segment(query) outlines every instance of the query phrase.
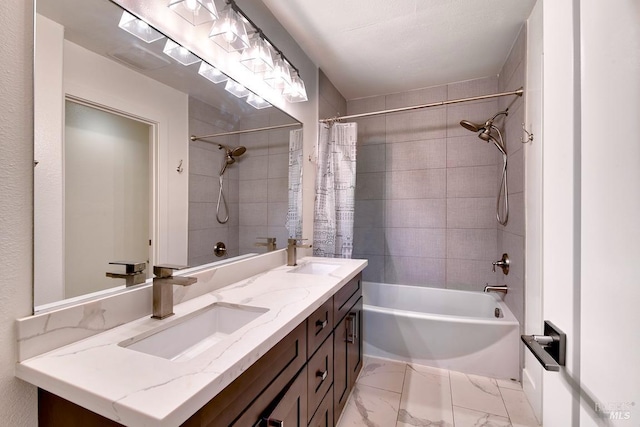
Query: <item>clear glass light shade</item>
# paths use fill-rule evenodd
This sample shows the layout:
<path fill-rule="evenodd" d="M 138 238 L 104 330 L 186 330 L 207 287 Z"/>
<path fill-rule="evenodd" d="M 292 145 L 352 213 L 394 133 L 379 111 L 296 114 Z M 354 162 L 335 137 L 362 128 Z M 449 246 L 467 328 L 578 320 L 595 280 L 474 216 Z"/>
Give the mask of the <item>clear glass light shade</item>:
<path fill-rule="evenodd" d="M 271 107 L 271 104 L 262 98 L 257 95 L 253 94 L 255 93 L 250 93 L 247 98 L 246 102 L 252 106 L 257 109 L 261 109 Z"/>
<path fill-rule="evenodd" d="M 225 86 L 225 90 L 239 98 L 245 97 L 249 95 L 251 92 L 242 85 L 239 83 L 229 78 Z"/>
<path fill-rule="evenodd" d="M 274 61 L 274 65 L 273 69 L 266 72 L 264 77 L 264 81 L 271 87 L 281 92 L 282 93 L 287 87 L 291 85 L 292 79 L 289 66 L 282 58 L 279 58 Z"/>
<path fill-rule="evenodd" d="M 250 43 L 242 17 L 231 8 L 227 8 L 221 12 L 218 20 L 216 20 L 209 35 L 212 40 L 228 52 L 241 51 L 249 47 Z"/>
<path fill-rule="evenodd" d="M 213 0 L 170 0 L 168 7 L 180 16 L 195 26 L 216 20 L 218 17 L 218 13 Z"/>
<path fill-rule="evenodd" d="M 149 24 L 144 21 L 139 19 L 124 10 L 119 23 L 119 27 L 124 30 L 147 43 L 151 43 L 164 37 L 161 33 L 152 28 Z"/>
<path fill-rule="evenodd" d="M 250 38 L 250 47 L 243 51 L 241 57 L 240 62 L 253 72 L 256 73 L 262 73 L 272 69 L 274 65 L 272 55 L 272 50 L 269 44 L 257 33 Z"/>
<path fill-rule="evenodd" d="M 183 47 L 169 39 L 166 43 L 162 53 L 164 53 L 183 65 L 188 66 L 201 60 L 187 49 Z"/>
<path fill-rule="evenodd" d="M 286 87 L 283 93 L 284 98 L 289 102 L 293 103 L 298 102 L 304 102 L 308 100 L 305 85 L 302 79 L 297 74 L 292 77 L 292 83 L 290 86 Z"/>
<path fill-rule="evenodd" d="M 226 75 L 216 68 L 205 62 L 202 62 L 199 68 L 198 73 L 205 78 L 210 81 L 217 84 L 225 81 L 229 78 Z"/>

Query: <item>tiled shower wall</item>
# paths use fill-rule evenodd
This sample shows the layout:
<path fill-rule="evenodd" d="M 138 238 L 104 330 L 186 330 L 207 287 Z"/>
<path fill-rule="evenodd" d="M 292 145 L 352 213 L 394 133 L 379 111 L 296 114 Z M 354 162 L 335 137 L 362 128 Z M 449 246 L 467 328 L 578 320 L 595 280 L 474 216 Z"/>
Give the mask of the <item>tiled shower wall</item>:
<path fill-rule="evenodd" d="M 218 145 L 202 141 L 190 141 L 189 152 L 189 172 L 188 265 L 194 266 L 219 260 L 213 253 L 213 248 L 216 242 L 221 241 L 226 244 L 228 257 L 239 255 L 239 218 L 238 201 L 239 177 L 238 168 L 231 167 L 225 174 L 224 188 L 230 211 L 229 221 L 225 224 L 219 224 L 216 219 L 216 207 L 219 185 L 218 178 L 225 152 L 218 149 Z M 195 98 L 189 97 L 189 131 L 191 135 L 204 135 L 238 130 L 240 125 L 238 117 L 222 111 Z M 238 135 L 214 139 L 218 142 L 233 147 L 239 145 Z"/>
<path fill-rule="evenodd" d="M 242 155 L 236 157 L 236 162 L 228 167 L 224 175 L 224 192 L 229 208 L 229 222 L 220 225 L 216 219 L 216 209 L 219 185 L 219 176 L 225 151 L 219 150 L 217 144 L 200 141 L 190 142 L 189 199 L 189 265 L 193 266 L 220 260 L 213 253 L 213 246 L 221 240 L 227 246 L 227 258 L 241 254 L 266 252 L 266 247 L 255 247 L 259 237 L 276 237 L 278 248 L 285 248 L 288 234 L 285 226 L 288 206 L 288 163 L 289 129 L 280 129 L 211 139 L 230 147 L 245 146 L 248 150 Z M 291 123 L 293 119 L 272 108 L 257 110 L 254 114 L 240 118 L 211 106 L 194 98 L 190 98 L 189 109 L 190 134 L 201 135 L 248 129 Z"/>
<path fill-rule="evenodd" d="M 505 131 L 507 143 L 509 183 L 509 194 L 510 216 L 506 226 L 498 226 L 497 237 L 498 253 L 508 253 L 511 262 L 509 276 L 499 274 L 499 282 L 508 285 L 509 291 L 505 298 L 506 303 L 519 320 L 521 325 L 524 325 L 524 314 L 525 222 L 524 199 L 524 152 L 523 145 L 520 141 L 523 134 L 522 125 L 525 121 L 524 106 L 524 98 L 501 98 L 498 103 L 501 109 L 509 108 L 509 114 L 502 127 Z M 524 25 L 500 73 L 497 87 L 501 91 L 510 91 L 525 86 L 526 28 Z"/>
<path fill-rule="evenodd" d="M 495 219 L 495 199 L 498 186 L 498 165 L 501 160 L 499 151 L 459 125 L 461 119 L 483 123 L 498 111 L 498 101 L 494 99 L 378 116 L 357 120 L 359 128 L 354 256 L 368 258 L 369 265 L 365 272 L 365 280 L 458 289 L 481 290 L 485 283 L 495 283 L 498 277 L 491 270 L 491 262 L 499 258 L 497 244 L 497 223 Z M 348 115 L 494 93 L 499 89 L 497 76 L 395 94 L 348 101 Z"/>
<path fill-rule="evenodd" d="M 369 265 L 364 272 L 365 280 L 479 291 L 488 283 L 507 284 L 510 288 L 505 300 L 522 325 L 524 300 L 524 178 L 521 124 L 524 120 L 523 98 L 510 96 L 486 101 L 479 101 L 373 117 L 358 120 L 358 149 L 354 257 L 369 259 Z M 355 114 L 514 90 L 524 85 L 525 31 L 523 27 L 499 75 L 407 92 L 347 101 L 347 114 Z M 507 226 L 499 226 L 496 220 L 496 197 L 501 175 L 502 157 L 498 150 L 458 124 L 463 119 L 482 123 L 508 106 L 509 116 L 496 121 L 506 140 L 508 160 L 510 217 Z M 501 271 L 492 272 L 492 262 L 499 259 L 503 252 L 508 252 L 511 260 L 510 276 L 504 276 Z"/>

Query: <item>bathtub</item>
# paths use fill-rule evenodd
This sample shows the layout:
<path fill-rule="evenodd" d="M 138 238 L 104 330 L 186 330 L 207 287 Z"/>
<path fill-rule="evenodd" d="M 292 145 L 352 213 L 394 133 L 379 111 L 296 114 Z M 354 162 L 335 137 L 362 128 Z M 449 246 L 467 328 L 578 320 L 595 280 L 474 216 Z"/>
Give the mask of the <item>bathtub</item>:
<path fill-rule="evenodd" d="M 363 282 L 364 310 L 364 355 L 403 361 L 503 379 L 519 379 L 519 323 L 498 294 L 442 289 L 426 287 Z"/>

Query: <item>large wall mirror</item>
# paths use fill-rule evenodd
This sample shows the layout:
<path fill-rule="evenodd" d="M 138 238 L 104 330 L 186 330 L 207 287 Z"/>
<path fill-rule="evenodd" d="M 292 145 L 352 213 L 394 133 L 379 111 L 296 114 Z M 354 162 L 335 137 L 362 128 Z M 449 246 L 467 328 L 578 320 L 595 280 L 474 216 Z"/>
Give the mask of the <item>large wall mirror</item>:
<path fill-rule="evenodd" d="M 274 107 L 257 109 L 199 74 L 200 61 L 186 67 L 162 53 L 167 39 L 146 43 L 118 27 L 124 10 L 109 0 L 37 0 L 34 84 L 35 125 L 34 192 L 34 311 L 43 311 L 70 301 L 125 290 L 127 285 L 139 285 L 152 276 L 152 265 L 166 263 L 196 266 L 264 253 L 266 246 L 256 246 L 265 237 L 276 237 L 277 248 L 284 248 L 288 237 L 300 237 L 301 220 L 290 210 L 298 205 L 302 138 L 301 123 Z M 136 264 L 128 268 L 134 273 L 144 266 L 146 272 L 127 276 L 127 268 L 121 262 Z M 216 251 L 219 241 L 225 244 L 226 252 Z M 190 135 L 213 137 L 191 140 Z"/>

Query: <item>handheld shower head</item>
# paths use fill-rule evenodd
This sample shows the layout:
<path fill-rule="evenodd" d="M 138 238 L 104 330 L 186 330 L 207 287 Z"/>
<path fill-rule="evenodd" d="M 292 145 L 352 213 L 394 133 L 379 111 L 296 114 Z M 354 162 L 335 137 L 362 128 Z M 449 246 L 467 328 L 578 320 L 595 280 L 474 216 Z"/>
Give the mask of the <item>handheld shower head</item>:
<path fill-rule="evenodd" d="M 467 120 L 460 120 L 460 125 L 466 129 L 473 132 L 478 132 L 482 130 L 483 129 L 483 125 L 473 123 Z"/>
<path fill-rule="evenodd" d="M 242 146 L 237 147 L 232 149 L 228 147 L 218 143 L 220 149 L 225 149 L 225 157 L 223 161 L 222 167 L 219 175 L 222 176 L 226 170 L 227 166 L 228 166 L 236 162 L 235 157 L 243 155 L 246 151 L 246 147 Z"/>

